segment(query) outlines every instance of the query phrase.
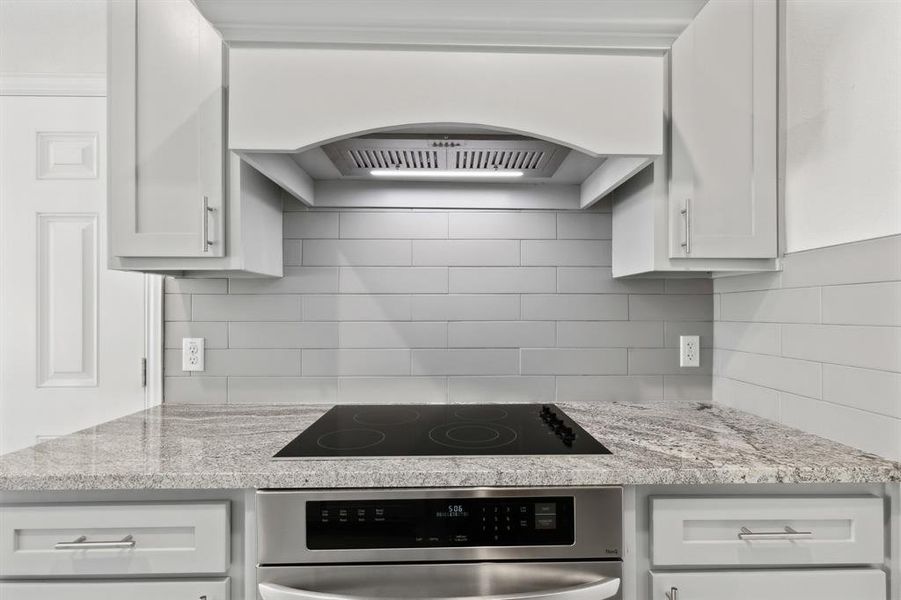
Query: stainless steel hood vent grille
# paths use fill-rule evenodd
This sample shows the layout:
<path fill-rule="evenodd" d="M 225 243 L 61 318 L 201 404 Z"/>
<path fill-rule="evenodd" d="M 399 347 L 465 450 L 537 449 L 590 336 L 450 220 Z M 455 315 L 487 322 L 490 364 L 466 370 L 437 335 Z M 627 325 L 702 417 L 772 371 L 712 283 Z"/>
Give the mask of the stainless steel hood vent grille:
<path fill-rule="evenodd" d="M 566 148 L 549 142 L 516 136 L 456 136 L 452 138 L 441 136 L 402 136 L 378 135 L 343 140 L 323 146 L 323 150 L 342 174 L 346 176 L 367 177 L 372 169 L 394 169 L 408 171 L 448 170 L 453 171 L 482 171 L 511 170 L 522 171 L 525 178 L 545 178 L 553 175 L 568 152 Z"/>
<path fill-rule="evenodd" d="M 538 169 L 546 155 L 544 151 L 522 151 L 474 150 L 454 150 L 454 168 L 463 170 L 484 169 L 496 169 L 532 171 Z"/>
<path fill-rule="evenodd" d="M 434 150 L 391 150 L 375 149 L 359 150 L 347 149 L 347 155 L 354 168 L 362 170 L 394 168 L 398 166 L 405 169 L 439 169 L 438 151 Z"/>

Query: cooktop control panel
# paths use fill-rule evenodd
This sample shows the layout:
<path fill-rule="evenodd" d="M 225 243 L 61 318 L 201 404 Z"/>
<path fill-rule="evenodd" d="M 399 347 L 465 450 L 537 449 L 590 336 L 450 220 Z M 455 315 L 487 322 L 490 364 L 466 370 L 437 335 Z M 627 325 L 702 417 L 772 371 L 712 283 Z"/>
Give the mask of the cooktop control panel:
<path fill-rule="evenodd" d="M 307 547 L 312 550 L 328 550 L 386 548 L 571 545 L 574 541 L 574 499 L 569 497 L 448 498 L 378 500 L 308 501 L 306 505 Z"/>

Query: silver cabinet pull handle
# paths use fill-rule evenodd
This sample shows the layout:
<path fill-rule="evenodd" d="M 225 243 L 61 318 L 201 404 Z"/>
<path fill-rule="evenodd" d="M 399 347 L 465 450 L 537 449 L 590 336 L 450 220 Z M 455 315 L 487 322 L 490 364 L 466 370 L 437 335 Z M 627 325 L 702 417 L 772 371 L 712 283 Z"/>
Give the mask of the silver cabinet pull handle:
<path fill-rule="evenodd" d="M 672 586 L 668 594 L 666 594 L 667 600 L 678 600 L 678 588 Z"/>
<path fill-rule="evenodd" d="M 786 525 L 783 531 L 763 532 L 753 532 L 746 527 L 742 527 L 738 536 L 739 540 L 792 540 L 809 538 L 813 536 L 813 532 L 809 531 L 797 531 Z"/>
<path fill-rule="evenodd" d="M 202 252 L 206 254 L 214 243 L 209 239 L 209 214 L 216 210 L 209 206 L 209 201 L 208 196 L 204 195 L 202 202 L 202 219 L 201 224 Z"/>
<path fill-rule="evenodd" d="M 680 244 L 686 255 L 691 253 L 691 199 L 685 199 L 684 207 L 680 212 L 683 218 L 684 226 L 684 241 Z"/>
<path fill-rule="evenodd" d="M 60 542 L 54 545 L 54 549 L 59 550 L 105 549 L 127 549 L 134 548 L 136 544 L 132 535 L 125 536 L 122 540 L 114 541 L 87 541 L 87 537 L 83 535 L 70 542 Z"/>

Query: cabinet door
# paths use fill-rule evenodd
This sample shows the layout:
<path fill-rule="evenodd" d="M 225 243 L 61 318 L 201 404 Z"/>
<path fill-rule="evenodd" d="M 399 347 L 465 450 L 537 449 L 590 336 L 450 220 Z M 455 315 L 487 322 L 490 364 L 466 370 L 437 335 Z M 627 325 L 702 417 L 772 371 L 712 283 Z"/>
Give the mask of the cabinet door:
<path fill-rule="evenodd" d="M 730 571 L 665 573 L 667 572 L 651 572 L 652 600 L 886 600 L 885 572 L 874 569 L 839 569 L 827 570 Z"/>
<path fill-rule="evenodd" d="M 213 580 L 190 580 L 186 581 L 170 580 L 138 581 L 77 581 L 55 582 L 42 581 L 0 582 L 0 597 L 4 600 L 95 600 L 113 598 L 127 598 L 131 600 L 196 600 L 200 599 L 213 600 L 228 600 L 229 582 L 227 578 Z"/>
<path fill-rule="evenodd" d="M 190 0 L 119 0 L 110 3 L 109 62 L 109 152 L 110 168 L 109 205 L 112 254 L 119 257 L 220 256 L 224 255 L 223 224 L 224 161 L 223 89 L 224 51 L 223 41 Z"/>
<path fill-rule="evenodd" d="M 711 0 L 673 45 L 671 55 L 671 119 L 672 169 L 670 185 L 670 257 L 715 258 L 768 258 L 776 256 L 777 166 L 777 12 L 775 0 Z"/>

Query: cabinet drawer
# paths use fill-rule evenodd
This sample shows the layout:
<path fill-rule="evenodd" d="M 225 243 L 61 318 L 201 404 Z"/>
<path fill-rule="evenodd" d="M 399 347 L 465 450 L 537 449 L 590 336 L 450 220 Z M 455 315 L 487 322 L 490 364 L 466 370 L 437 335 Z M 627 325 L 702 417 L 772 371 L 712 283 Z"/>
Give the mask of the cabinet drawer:
<path fill-rule="evenodd" d="M 165 580 L 100 582 L 83 581 L 49 582 L 44 581 L 24 582 L 0 582 L 0 597 L 4 600 L 97 600 L 101 598 L 127 598 L 131 600 L 195 600 L 202 598 L 209 600 L 229 600 L 229 579 L 170 581 Z"/>
<path fill-rule="evenodd" d="M 0 577 L 31 577 L 87 575 L 203 574 L 224 573 L 229 565 L 229 540 L 228 507 L 226 502 L 205 503 L 144 503 L 24 505 L 0 506 Z"/>
<path fill-rule="evenodd" d="M 651 573 L 651 600 L 873 600 L 886 600 L 886 580 L 884 572 L 874 569 L 834 569 L 826 570 L 727 571 L 707 572 Z M 678 591 L 673 599 L 673 587 Z"/>
<path fill-rule="evenodd" d="M 716 498 L 652 498 L 651 506 L 652 561 L 655 566 L 694 566 L 825 565 L 881 564 L 884 558 L 883 533 L 883 501 L 876 497 L 720 497 Z"/>

